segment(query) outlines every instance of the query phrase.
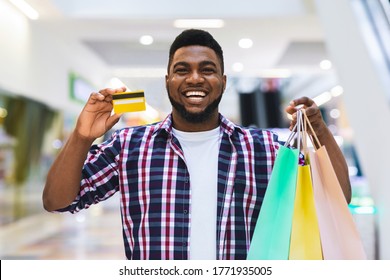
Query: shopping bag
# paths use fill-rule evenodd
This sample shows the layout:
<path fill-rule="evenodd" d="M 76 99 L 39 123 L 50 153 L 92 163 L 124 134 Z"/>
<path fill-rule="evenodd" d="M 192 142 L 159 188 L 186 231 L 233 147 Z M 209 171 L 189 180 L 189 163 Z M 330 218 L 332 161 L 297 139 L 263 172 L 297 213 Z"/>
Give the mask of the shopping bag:
<path fill-rule="evenodd" d="M 325 146 L 322 146 L 314 152 L 310 152 L 311 163 L 313 182 L 314 194 L 317 213 L 324 259 L 329 260 L 340 260 L 363 259 L 367 259 L 359 233 L 353 220 L 352 214 L 349 212 L 348 205 L 346 201 L 331 162 Z"/>
<path fill-rule="evenodd" d="M 290 237 L 293 211 L 294 207 L 295 187 L 297 173 L 298 159 L 298 150 L 281 146 L 276 157 L 274 165 L 263 201 L 252 239 L 247 258 L 249 260 L 287 260 L 289 255 Z"/>
<path fill-rule="evenodd" d="M 322 252 L 319 228 L 315 206 L 310 164 L 310 158 L 308 153 L 307 136 L 307 128 L 305 119 L 302 120 L 302 150 L 305 156 L 305 164 L 302 166 L 298 166 L 298 172 L 296 184 L 296 188 L 294 210 L 292 224 L 290 246 L 289 259 L 304 260 L 319 260 L 323 259 Z M 300 114 L 298 117 L 302 117 Z"/>
<path fill-rule="evenodd" d="M 310 124 L 305 113 L 303 115 L 311 129 L 314 140 L 319 148 L 314 151 L 309 151 L 309 156 L 310 160 L 315 204 L 321 240 L 321 244 L 324 260 L 338 260 L 367 259 L 359 233 L 353 220 L 352 214 L 349 212 L 348 205 L 343 193 L 325 146 L 322 146 L 318 140 L 313 129 Z"/>
<path fill-rule="evenodd" d="M 311 181 L 311 173 L 309 164 L 304 166 L 299 166 L 298 171 L 294 210 L 292 224 L 289 259 L 302 260 L 319 260 L 323 259 L 319 229 L 316 211 L 314 201 L 313 187 Z"/>
<path fill-rule="evenodd" d="M 247 257 L 248 260 L 287 260 L 289 256 L 290 239 L 292 222 L 292 218 L 294 206 L 295 190 L 299 158 L 299 149 L 290 149 L 287 146 L 294 137 L 296 128 L 300 126 L 297 124 L 290 135 L 284 146 L 280 146 L 276 157 L 274 165 L 267 188 L 256 224 Z"/>

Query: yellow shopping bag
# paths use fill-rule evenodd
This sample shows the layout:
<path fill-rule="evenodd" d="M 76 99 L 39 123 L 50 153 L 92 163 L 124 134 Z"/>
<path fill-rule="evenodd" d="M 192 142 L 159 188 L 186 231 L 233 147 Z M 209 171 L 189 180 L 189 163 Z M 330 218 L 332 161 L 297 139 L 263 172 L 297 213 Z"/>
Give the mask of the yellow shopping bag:
<path fill-rule="evenodd" d="M 319 229 L 315 206 L 313 189 L 312 185 L 310 165 L 298 166 L 298 171 L 296 189 L 292 227 L 290 241 L 289 259 L 302 260 L 319 260 L 323 259 Z"/>
<path fill-rule="evenodd" d="M 302 143 L 301 149 L 305 157 L 305 162 L 303 166 L 298 166 L 298 171 L 296 183 L 296 189 L 290 242 L 289 259 L 308 260 L 319 260 L 323 259 L 320 234 L 316 211 L 312 181 L 310 161 L 307 141 L 308 137 L 307 128 L 307 119 L 303 118 L 304 111 L 299 111 L 298 115 L 300 127 L 299 126 L 296 133 L 301 134 L 298 138 Z"/>

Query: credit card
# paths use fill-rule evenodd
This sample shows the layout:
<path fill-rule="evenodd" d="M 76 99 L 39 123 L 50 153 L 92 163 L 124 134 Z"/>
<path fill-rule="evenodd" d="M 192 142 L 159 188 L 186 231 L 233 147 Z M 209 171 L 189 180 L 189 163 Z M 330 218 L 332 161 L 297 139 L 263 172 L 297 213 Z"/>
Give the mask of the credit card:
<path fill-rule="evenodd" d="M 114 112 L 118 114 L 128 112 L 133 112 L 142 111 L 146 110 L 146 105 L 145 100 L 144 91 L 140 90 L 139 91 L 127 92 L 117 93 L 113 95 L 113 102 Z"/>

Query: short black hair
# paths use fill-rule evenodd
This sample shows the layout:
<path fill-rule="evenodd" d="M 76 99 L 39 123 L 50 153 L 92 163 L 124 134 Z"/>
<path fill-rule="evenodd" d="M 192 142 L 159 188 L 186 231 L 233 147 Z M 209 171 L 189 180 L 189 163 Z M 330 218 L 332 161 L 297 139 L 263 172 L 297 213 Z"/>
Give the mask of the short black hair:
<path fill-rule="evenodd" d="M 180 48 L 188 46 L 195 46 L 193 45 L 204 46 L 210 48 L 215 52 L 219 60 L 221 67 L 222 73 L 224 73 L 224 66 L 223 51 L 220 45 L 209 32 L 203 30 L 197 29 L 187 29 L 177 36 L 170 47 L 169 51 L 168 72 L 174 56 L 175 52 Z"/>

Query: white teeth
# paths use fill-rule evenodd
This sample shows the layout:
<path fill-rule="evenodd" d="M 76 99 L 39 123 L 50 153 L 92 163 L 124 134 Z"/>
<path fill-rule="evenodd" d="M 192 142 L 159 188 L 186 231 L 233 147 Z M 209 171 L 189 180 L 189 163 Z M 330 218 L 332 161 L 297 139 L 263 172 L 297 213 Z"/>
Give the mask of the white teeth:
<path fill-rule="evenodd" d="M 206 93 L 199 91 L 190 91 L 192 92 L 188 92 L 184 95 L 187 97 L 205 97 L 206 95 Z"/>

